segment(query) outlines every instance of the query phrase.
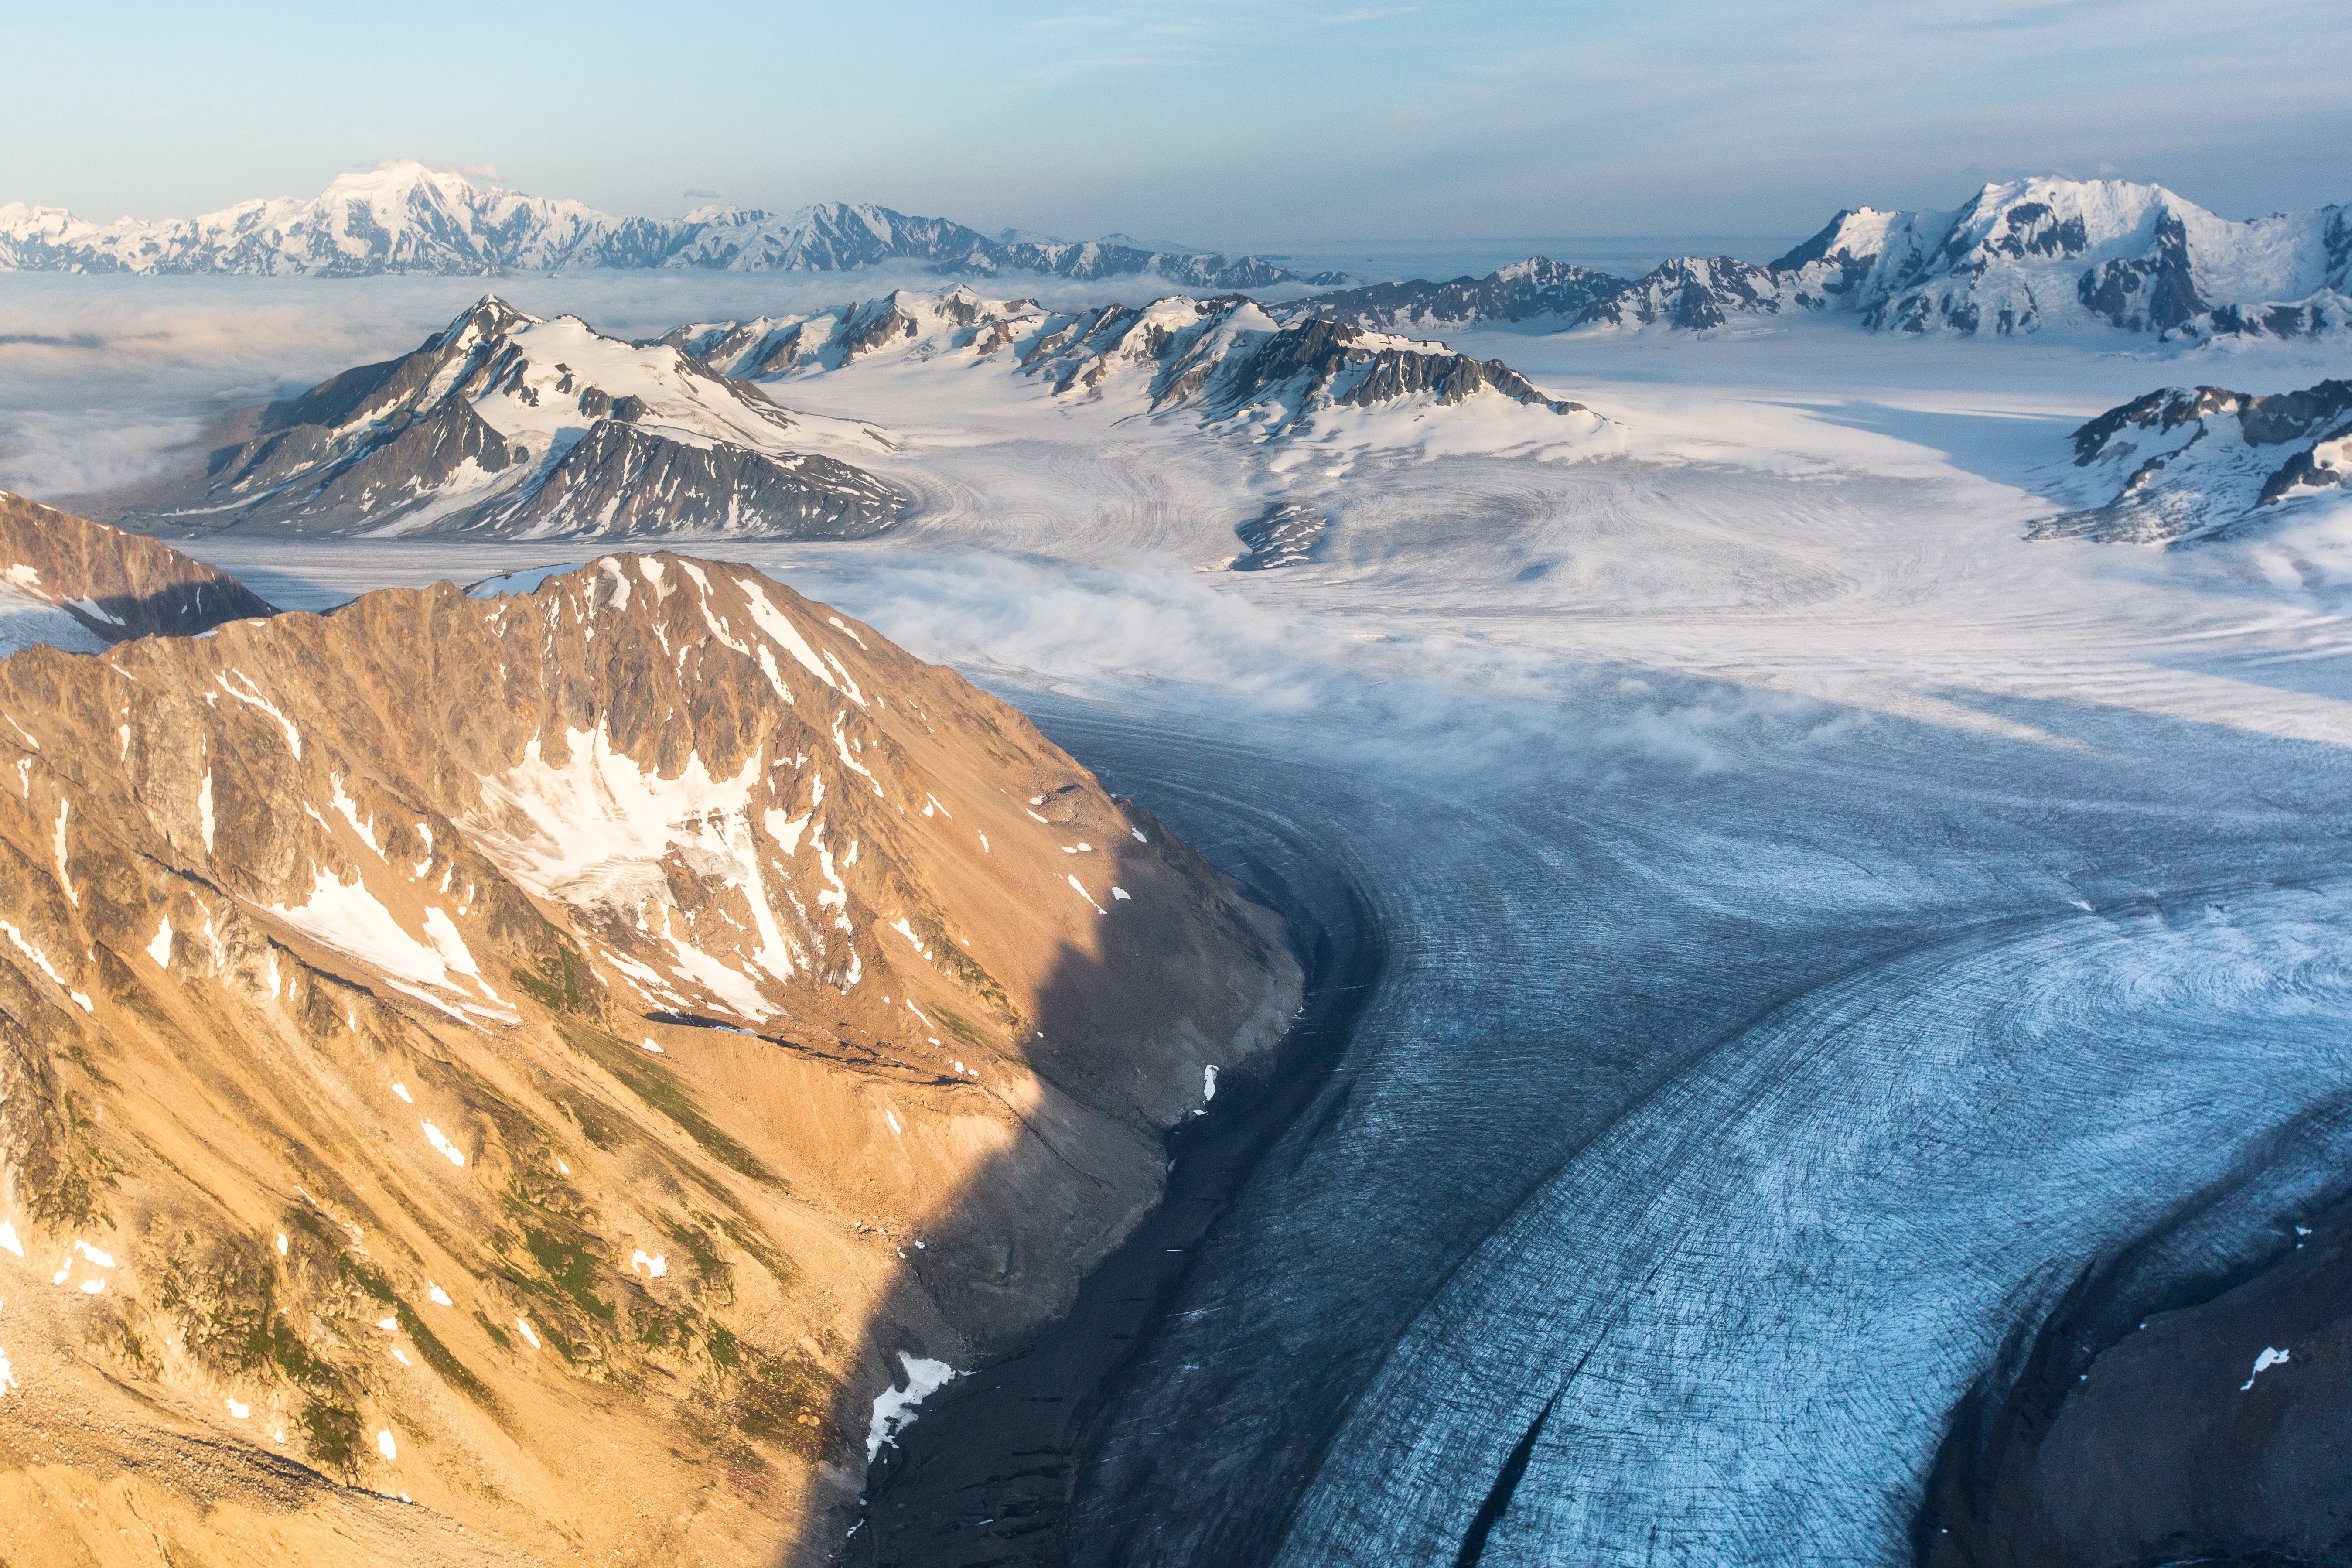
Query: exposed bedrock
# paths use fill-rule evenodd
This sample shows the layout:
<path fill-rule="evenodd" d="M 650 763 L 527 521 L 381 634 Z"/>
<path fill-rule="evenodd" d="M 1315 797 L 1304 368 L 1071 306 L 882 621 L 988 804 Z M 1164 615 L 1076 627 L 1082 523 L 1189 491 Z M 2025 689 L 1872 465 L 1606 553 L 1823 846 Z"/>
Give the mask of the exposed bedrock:
<path fill-rule="evenodd" d="M 1957 1407 L 1914 1534 L 1923 1568 L 2105 1568 L 2108 1564 L 2182 1562 L 2263 1564 L 2352 1563 L 2352 1204 L 2246 1226 L 2263 1196 L 2280 1184 L 2305 1190 L 2329 1174 L 2321 1165 L 2326 1128 L 2295 1139 L 2284 1166 L 2199 1202 L 2183 1220 L 2089 1271 L 2039 1329 L 2021 1324 L 1999 1362 Z"/>

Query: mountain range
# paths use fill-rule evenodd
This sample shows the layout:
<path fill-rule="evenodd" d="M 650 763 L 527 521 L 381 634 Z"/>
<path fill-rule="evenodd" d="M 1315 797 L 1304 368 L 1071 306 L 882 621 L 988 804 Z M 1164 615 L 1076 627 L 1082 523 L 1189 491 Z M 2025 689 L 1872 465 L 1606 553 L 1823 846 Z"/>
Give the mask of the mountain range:
<path fill-rule="evenodd" d="M 1499 360 L 1477 360 L 1445 346 L 1308 312 L 1285 312 L 1285 321 L 1246 296 L 1171 296 L 1142 305 L 1055 310 L 1030 300 L 994 300 L 961 286 L 940 291 L 898 290 L 884 298 L 819 312 L 685 326 L 664 338 L 734 379 L 783 383 L 891 361 L 945 366 L 993 361 L 1059 398 L 1117 402 L 1143 414 L 1191 413 L 1211 425 L 1241 419 L 1263 437 L 1283 435 L 1328 412 L 1399 406 L 1453 408 L 1479 399 L 1598 421 L 1583 405 L 1543 391 Z"/>
<path fill-rule="evenodd" d="M 781 213 L 730 205 L 702 206 L 677 219 L 614 216 L 576 201 L 544 198 L 477 183 L 460 174 L 402 160 L 338 177 L 317 197 L 253 200 L 191 219 L 92 223 L 58 208 L 0 205 L 0 270 L 181 274 L 231 273 L 346 277 L 389 273 L 480 274 L 568 268 L 686 268 L 761 272 L 847 270 L 892 262 L 919 263 L 942 273 L 1032 272 L 1079 280 L 1152 275 L 1180 287 L 1223 289 L 1344 282 L 1341 273 L 1300 276 L 1270 259 L 1141 245 L 1122 236 L 1079 243 L 1029 236 L 992 237 L 941 217 L 912 216 L 873 205 L 825 203 Z"/>
<path fill-rule="evenodd" d="M 521 582 L 373 592 L 328 615 L 258 613 L 79 653 L 35 645 L 0 660 L 0 1521 L 15 1562 L 227 1562 L 518 1564 L 572 1558 L 689 1564 L 824 1561 L 856 1520 L 867 1462 L 929 1391 L 1068 1306 L 1078 1279 L 1157 1199 L 1169 1163 L 1160 1136 L 1279 1038 L 1301 995 L 1280 923 L 997 700 L 750 568 L 667 554 L 609 556 Z M 0 572 L 67 603 L 217 595 L 226 581 L 154 544 L 9 498 Z M 216 609 L 268 611 L 234 589 Z"/>
<path fill-rule="evenodd" d="M 478 274 L 567 268 L 685 268 L 758 272 L 853 270 L 898 261 L 950 275 L 1037 274 L 1079 280 L 1151 277 L 1183 289 L 1231 291 L 1308 284 L 1334 290 L 1279 308 L 1390 331 L 1429 331 L 1493 322 L 1712 330 L 1738 321 L 1821 310 L 1852 313 L 1871 329 L 1976 336 L 2101 327 L 2179 340 L 2225 334 L 2300 337 L 2352 326 L 2352 219 L 2341 205 L 2232 222 L 2157 184 L 2039 177 L 1988 184 L 1951 211 L 1842 211 L 1808 241 L 1764 266 L 1728 257 L 1675 257 L 1637 279 L 1538 257 L 1485 277 L 1352 286 L 1339 272 L 1297 273 L 1273 258 L 1196 251 L 1115 236 L 1076 243 L 1006 229 L 992 236 L 944 218 L 910 216 L 871 205 L 825 203 L 782 213 L 714 205 L 673 219 L 612 216 L 575 201 L 529 196 L 410 161 L 341 176 L 318 196 L 250 201 L 192 219 L 91 223 L 59 208 L 0 205 L 0 270 L 362 275 L 394 272 Z"/>
<path fill-rule="evenodd" d="M 1381 330 L 1433 331 L 1491 323 L 1712 330 L 1738 321 L 1820 310 L 1854 315 L 1870 330 L 1925 334 L 2020 336 L 2051 329 L 2112 330 L 2179 341 L 2224 334 L 2307 336 L 2352 327 L 2352 215 L 2342 205 L 2240 222 L 2223 219 L 2157 184 L 2038 178 L 1986 185 L 1955 211 L 1843 211 L 1810 239 L 1765 266 L 1725 257 L 1673 258 L 1636 279 L 1538 258 L 1480 278 L 1340 289 L 1273 308 L 1280 314 L 1328 316 Z"/>

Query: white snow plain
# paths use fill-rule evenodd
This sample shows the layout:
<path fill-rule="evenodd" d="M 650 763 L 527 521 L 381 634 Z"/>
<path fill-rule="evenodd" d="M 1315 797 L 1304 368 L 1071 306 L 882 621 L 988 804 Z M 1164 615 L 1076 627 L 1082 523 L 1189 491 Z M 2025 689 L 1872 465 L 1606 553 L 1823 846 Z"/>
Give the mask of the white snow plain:
<path fill-rule="evenodd" d="M 1391 957 L 1336 1082 L 1211 1237 L 1082 1468 L 1073 1554 L 1149 1515 L 1138 1563 L 1196 1561 L 1286 1531 L 1290 1562 L 1446 1561 L 1538 1411 L 1553 1411 L 1482 1562 L 1897 1561 L 1948 1409 L 2053 1289 L 2224 1177 L 2240 1181 L 2249 1230 L 2311 1198 L 2345 1150 L 2240 1167 L 2352 1085 L 2352 902 L 2336 848 L 2352 821 L 2352 499 L 2320 498 L 2242 537 L 2183 552 L 2019 537 L 2046 500 L 2074 424 L 2154 386 L 2199 382 L 2273 392 L 2352 371 L 2352 346 L 2263 344 L 2169 353 L 2139 338 L 1918 342 L 1816 319 L 1716 333 L 1485 331 L 1454 339 L 1615 420 L 1622 449 L 1549 448 L 1474 408 L 1430 431 L 1354 418 L 1273 443 L 1043 397 L 1015 377 L 950 375 L 915 360 L 796 382 L 794 406 L 885 426 L 897 448 L 867 464 L 917 496 L 907 521 L 872 543 L 723 547 L 1024 704 L 1056 739 L 1231 870 L 1266 867 L 1329 919 L 1353 889 L 1386 933 Z M 220 537 L 175 542 L 288 607 L 322 607 L 371 586 L 522 572 L 568 558 L 563 544 L 360 543 Z M 1228 574 L 1235 527 L 1276 500 L 1311 504 L 1333 524 L 1300 566 Z"/>

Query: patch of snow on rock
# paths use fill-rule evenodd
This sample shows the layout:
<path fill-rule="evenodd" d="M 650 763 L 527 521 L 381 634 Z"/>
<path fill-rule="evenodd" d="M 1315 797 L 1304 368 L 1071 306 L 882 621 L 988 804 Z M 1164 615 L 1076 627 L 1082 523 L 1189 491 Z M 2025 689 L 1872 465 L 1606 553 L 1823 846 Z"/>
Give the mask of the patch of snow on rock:
<path fill-rule="evenodd" d="M 885 1444 L 896 1447 L 896 1436 L 912 1424 L 916 1409 L 924 1400 L 959 1374 L 945 1362 L 922 1358 L 902 1352 L 899 1356 L 908 1379 L 906 1388 L 888 1388 L 875 1398 L 866 1447 L 869 1466 Z"/>
<path fill-rule="evenodd" d="M 2251 1373 L 2245 1384 L 2242 1385 L 2241 1392 L 2250 1391 L 2256 1379 L 2264 1372 L 2273 1366 L 2289 1363 L 2290 1351 L 2266 1347 L 2256 1358 Z"/>

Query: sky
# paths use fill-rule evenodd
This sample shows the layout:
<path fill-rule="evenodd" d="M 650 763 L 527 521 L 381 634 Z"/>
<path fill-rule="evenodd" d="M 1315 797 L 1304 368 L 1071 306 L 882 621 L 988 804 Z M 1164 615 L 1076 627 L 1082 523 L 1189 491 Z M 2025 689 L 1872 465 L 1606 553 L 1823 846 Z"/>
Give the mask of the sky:
<path fill-rule="evenodd" d="M 2352 8 L 2339 1 L 2082 0 L 1791 5 L 1766 0 L 1276 5 L 1244 0 L 1161 0 L 1157 4 L 723 3 L 409 4 L 396 9 L 259 2 L 229 8 L 131 1 L 109 6 L 0 9 L 0 57 L 10 60 L 10 110 L 0 133 L 0 200 L 64 206 L 89 218 L 188 216 L 252 197 L 314 195 L 340 172 L 414 156 L 617 213 L 670 216 L 714 200 L 779 208 L 835 198 L 1081 238 L 1112 231 L 1229 250 L 1471 236 L 1804 235 L 1845 205 L 1954 207 L 1986 179 L 2043 172 L 2158 181 L 2230 217 L 2352 199 L 2344 130 L 2352 109 Z"/>

